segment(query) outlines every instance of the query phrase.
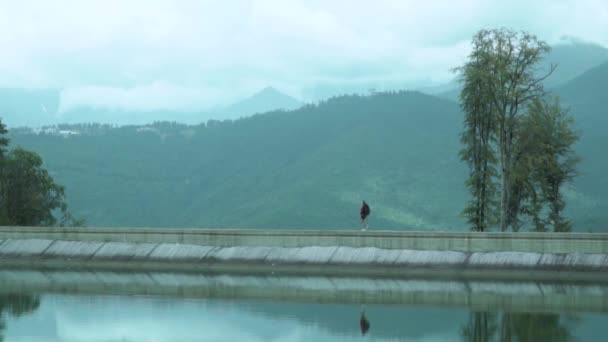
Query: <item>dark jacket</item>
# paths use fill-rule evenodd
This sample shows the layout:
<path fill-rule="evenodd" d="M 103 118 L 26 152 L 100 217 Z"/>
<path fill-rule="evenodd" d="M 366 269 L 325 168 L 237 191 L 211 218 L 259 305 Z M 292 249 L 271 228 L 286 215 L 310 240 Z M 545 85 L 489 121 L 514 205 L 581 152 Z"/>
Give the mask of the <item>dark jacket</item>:
<path fill-rule="evenodd" d="M 365 219 L 370 213 L 370 209 L 367 203 L 365 202 L 364 201 L 360 210 L 361 219 Z"/>

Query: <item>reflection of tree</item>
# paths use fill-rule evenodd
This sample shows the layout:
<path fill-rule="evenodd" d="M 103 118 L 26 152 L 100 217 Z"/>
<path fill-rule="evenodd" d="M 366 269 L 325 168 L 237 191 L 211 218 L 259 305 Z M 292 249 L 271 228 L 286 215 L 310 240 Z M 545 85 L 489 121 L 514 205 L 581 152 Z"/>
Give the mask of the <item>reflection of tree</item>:
<path fill-rule="evenodd" d="M 510 313 L 503 313 L 500 317 L 497 313 L 481 312 L 472 312 L 469 317 L 469 322 L 461 329 L 463 341 L 472 342 L 488 342 L 492 341 L 509 342 L 545 341 L 560 342 L 572 341 L 574 338 L 571 332 L 572 327 L 568 323 L 576 321 L 576 318 L 569 320 L 562 319 L 559 314 Z M 500 321 L 500 326 L 496 323 Z"/>
<path fill-rule="evenodd" d="M 574 339 L 569 326 L 561 319 L 559 314 L 541 314 L 521 313 L 517 314 L 512 313 L 508 314 L 503 314 L 501 332 L 501 341 L 545 341 L 560 342 L 573 341 Z"/>
<path fill-rule="evenodd" d="M 472 312 L 469 317 L 469 320 L 466 326 L 462 330 L 463 340 L 467 342 L 488 342 L 494 340 L 497 330 L 496 318 L 497 315 L 493 313 L 483 312 Z"/>
<path fill-rule="evenodd" d="M 0 294 L 0 341 L 4 341 L 3 331 L 5 330 L 6 324 L 4 320 L 5 314 L 19 317 L 33 312 L 38 309 L 40 302 L 40 298 L 38 295 L 16 294 Z"/>

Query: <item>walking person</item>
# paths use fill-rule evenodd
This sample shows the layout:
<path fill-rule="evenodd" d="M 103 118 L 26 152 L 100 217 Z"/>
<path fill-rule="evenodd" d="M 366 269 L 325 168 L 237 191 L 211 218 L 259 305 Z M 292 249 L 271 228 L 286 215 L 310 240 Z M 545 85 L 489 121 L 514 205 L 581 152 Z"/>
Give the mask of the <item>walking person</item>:
<path fill-rule="evenodd" d="M 363 199 L 362 204 L 360 211 L 361 223 L 363 227 L 362 230 L 364 231 L 368 228 L 367 219 L 371 211 L 369 205 Z"/>

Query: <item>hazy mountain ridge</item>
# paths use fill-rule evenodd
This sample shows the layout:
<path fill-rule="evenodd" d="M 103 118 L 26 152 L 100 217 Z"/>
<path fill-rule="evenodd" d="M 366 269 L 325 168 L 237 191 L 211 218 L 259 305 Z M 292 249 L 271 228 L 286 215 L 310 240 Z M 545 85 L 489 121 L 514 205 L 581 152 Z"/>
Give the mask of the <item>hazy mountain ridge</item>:
<path fill-rule="evenodd" d="M 456 103 L 416 92 L 393 92 L 364 96 L 342 96 L 314 105 L 306 105 L 298 110 L 269 112 L 234 121 L 213 121 L 197 126 L 163 123 L 145 126 L 112 127 L 100 126 L 100 134 L 86 134 L 64 138 L 47 134 L 38 135 L 16 132 L 12 135 L 16 143 L 40 152 L 58 181 L 67 186 L 70 205 L 77 215 L 87 218 L 91 225 L 180 226 L 262 228 L 287 228 L 352 229 L 357 227 L 357 212 L 360 200 L 367 199 L 372 206 L 372 227 L 417 230 L 459 230 L 467 228 L 459 215 L 468 196 L 464 186 L 466 167 L 458 158 L 459 136 L 462 126 L 462 114 Z M 575 186 L 567 188 L 568 210 L 577 230 L 602 230 L 601 222 L 608 220 L 607 163 L 602 160 L 608 139 L 598 122 L 605 122 L 606 97 L 602 97 L 577 105 L 576 95 L 567 91 L 583 87 L 606 88 L 608 80 L 590 71 L 571 81 L 575 88 L 565 85 L 560 94 L 582 132 L 582 138 L 576 147 L 583 159 Z M 78 130 L 78 126 L 63 127 Z"/>
<path fill-rule="evenodd" d="M 235 119 L 246 116 L 259 113 L 263 113 L 275 110 L 291 110 L 296 109 L 302 106 L 302 103 L 294 98 L 283 93 L 271 87 L 266 87 L 252 96 L 232 104 L 226 107 L 210 111 L 212 113 L 219 119 Z"/>
<path fill-rule="evenodd" d="M 39 152 L 58 181 L 67 187 L 69 204 L 77 216 L 85 217 L 91 225 L 122 226 L 182 226 L 268 228 L 352 228 L 357 226 L 357 212 L 360 201 L 365 198 L 372 206 L 372 226 L 390 229 L 441 230 L 466 229 L 460 213 L 468 197 L 463 184 L 467 173 L 466 166 L 458 159 L 459 137 L 462 127 L 462 114 L 457 103 L 417 92 L 400 91 L 359 96 L 339 96 L 317 104 L 309 104 L 291 111 L 273 111 L 237 120 L 210 120 L 195 126 L 163 122 L 145 125 L 118 127 L 110 125 L 60 125 L 48 131 L 13 130 L 11 136 L 16 144 Z M 608 123 L 608 99 L 603 91 L 608 88 L 608 61 L 586 71 L 555 89 L 571 113 L 582 136 L 576 148 L 581 157 L 580 174 L 574 186 L 565 189 L 568 201 L 568 214 L 574 218 L 576 230 L 603 229 L 601 223 L 608 221 L 608 162 L 604 157 L 608 139 L 603 129 Z M 298 106 L 298 102 L 267 88 L 260 97 L 281 98 L 285 106 Z M 227 108 L 234 115 L 239 110 Z"/>
<path fill-rule="evenodd" d="M 0 118 L 10 127 L 19 127 L 24 126 L 35 127 L 55 125 L 99 122 L 104 124 L 137 125 L 149 124 L 155 121 L 172 121 L 191 124 L 197 124 L 212 119 L 218 120 L 233 119 L 241 117 L 274 110 L 289 110 L 299 108 L 303 103 L 271 87 L 267 87 L 244 99 L 227 106 L 203 112 L 197 111 L 160 110 L 150 111 L 133 111 L 104 108 L 80 107 L 60 112 L 61 89 L 46 89 L 34 90 L 5 88 L 0 90 Z"/>
<path fill-rule="evenodd" d="M 138 131 L 141 127 L 112 128 L 104 134 L 75 136 L 67 138 L 46 134 L 12 134 L 15 143 L 40 152 L 51 171 L 67 188 L 70 204 L 76 214 L 87 218 L 92 225 L 177 226 L 288 228 L 356 228 L 359 201 L 364 197 L 373 204 L 374 224 L 385 228 L 406 229 L 454 229 L 459 226 L 458 212 L 464 199 L 463 168 L 457 160 L 459 111 L 453 103 L 417 93 L 401 92 L 363 97 L 358 96 L 338 97 L 318 105 L 308 105 L 293 112 L 274 112 L 235 121 L 210 122 L 206 125 L 192 126 L 159 123 L 153 127 L 164 133 Z M 445 177 L 440 172 L 454 163 L 459 171 Z M 438 122 L 435 128 L 421 128 L 428 119 Z"/>
<path fill-rule="evenodd" d="M 552 65 L 557 67 L 544 83 L 546 89 L 555 90 L 565 85 L 569 82 L 582 75 L 586 72 L 604 63 L 608 62 L 608 48 L 595 44 L 577 41 L 566 44 L 560 44 L 553 46 L 549 54 L 541 62 L 537 70 L 538 75 L 544 76 L 550 69 Z M 427 93 L 451 100 L 458 101 L 458 97 L 460 92 L 460 84 L 455 80 L 447 84 L 429 88 L 419 89 L 423 92 Z"/>

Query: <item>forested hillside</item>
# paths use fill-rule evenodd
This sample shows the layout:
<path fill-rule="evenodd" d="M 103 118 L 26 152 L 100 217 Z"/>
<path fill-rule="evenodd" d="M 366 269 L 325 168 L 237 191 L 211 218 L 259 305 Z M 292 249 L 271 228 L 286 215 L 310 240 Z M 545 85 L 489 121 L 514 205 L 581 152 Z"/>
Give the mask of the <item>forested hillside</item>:
<path fill-rule="evenodd" d="M 464 225 L 458 216 L 465 198 L 464 186 L 465 168 L 458 160 L 461 117 L 457 104 L 415 92 L 380 93 L 371 97 L 345 96 L 290 112 L 274 112 L 235 121 L 210 121 L 205 125 L 195 126 L 161 123 L 146 127 L 70 126 L 62 129 L 81 133 L 67 137 L 48 133 L 33 134 L 16 130 L 11 138 L 17 143 L 40 152 L 55 177 L 69 189 L 68 200 L 76 216 L 85 218 L 91 226 L 175 226 L 269 228 L 352 228 L 357 226 L 360 201 L 366 199 L 372 206 L 371 228 L 416 229 L 462 229 Z"/>
<path fill-rule="evenodd" d="M 608 134 L 605 129 L 608 125 L 608 70 L 608 62 L 591 69 L 555 91 L 559 95 L 575 120 L 575 125 L 582 136 L 575 149 L 582 159 L 579 168 L 579 174 L 575 182 L 576 186 L 568 192 L 568 204 L 572 208 L 571 212 L 577 216 L 576 222 L 581 230 L 608 230 L 606 223 L 608 219 L 608 162 L 606 150 L 608 146 Z"/>
<path fill-rule="evenodd" d="M 55 178 L 68 189 L 67 198 L 74 214 L 93 226 L 138 226 L 351 229 L 358 227 L 358 208 L 363 198 L 372 206 L 371 228 L 419 230 L 427 229 L 450 230 L 467 229 L 460 215 L 468 196 L 463 184 L 467 174 L 466 166 L 458 159 L 459 135 L 462 130 L 462 116 L 458 103 L 414 92 L 395 92 L 363 96 L 344 96 L 289 112 L 277 111 L 234 121 L 212 121 L 196 126 L 166 123 L 143 126 L 114 127 L 97 125 L 60 127 L 64 132 L 34 134 L 28 130 L 14 130 L 11 137 L 14 143 L 39 152 Z M 567 215 L 574 220 L 574 231 L 602 231 L 608 218 L 608 165 L 605 156 L 608 99 L 601 92 L 608 87 L 608 77 L 602 77 L 608 66 L 604 64 L 578 77 L 557 91 L 569 109 L 582 136 L 575 150 L 583 158 L 579 166 L 580 174 L 574 185 L 566 187 Z"/>

